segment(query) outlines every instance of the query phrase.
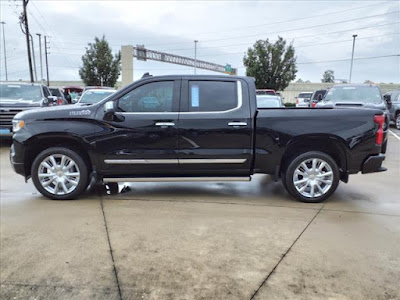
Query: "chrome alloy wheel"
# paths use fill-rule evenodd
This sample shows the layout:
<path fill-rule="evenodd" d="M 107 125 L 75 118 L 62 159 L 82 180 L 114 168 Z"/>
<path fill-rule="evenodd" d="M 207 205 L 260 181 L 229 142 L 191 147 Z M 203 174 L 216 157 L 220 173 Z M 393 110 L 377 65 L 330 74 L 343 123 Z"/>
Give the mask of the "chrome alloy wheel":
<path fill-rule="evenodd" d="M 400 130 L 400 114 L 398 114 L 396 118 L 396 124 L 395 122 L 396 128 Z"/>
<path fill-rule="evenodd" d="M 327 193 L 332 186 L 334 173 L 331 166 L 325 161 L 319 158 L 311 158 L 305 160 L 298 165 L 295 170 L 293 174 L 293 183 L 297 191 L 303 196 L 308 198 L 312 198 L 319 197 Z"/>
<path fill-rule="evenodd" d="M 70 193 L 75 190 L 78 185 L 80 177 L 80 173 L 79 168 L 75 161 L 69 157 L 65 155 L 61 154 L 54 154 L 45 158 L 40 164 L 38 171 L 38 176 L 40 183 L 45 190 L 50 193 L 54 195 L 65 195 Z"/>

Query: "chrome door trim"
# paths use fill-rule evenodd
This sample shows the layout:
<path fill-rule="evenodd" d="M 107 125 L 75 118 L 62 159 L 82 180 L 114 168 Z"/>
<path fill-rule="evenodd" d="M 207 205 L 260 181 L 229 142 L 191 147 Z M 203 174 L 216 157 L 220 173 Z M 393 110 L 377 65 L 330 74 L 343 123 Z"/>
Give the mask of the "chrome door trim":
<path fill-rule="evenodd" d="M 107 159 L 103 161 L 107 164 L 179 164 L 235 164 L 239 164 L 243 163 L 247 161 L 247 159 L 242 159 Z"/>
<path fill-rule="evenodd" d="M 230 122 L 229 121 L 228 126 L 247 126 L 247 122 Z"/>
<path fill-rule="evenodd" d="M 103 178 L 103 182 L 107 183 L 116 182 L 177 182 L 210 181 L 250 181 L 252 177 L 248 176 L 244 176 L 246 177 L 160 177 L 128 178 Z"/>
<path fill-rule="evenodd" d="M 155 125 L 158 126 L 164 127 L 165 126 L 169 127 L 174 126 L 175 126 L 175 123 L 173 122 L 156 122 Z"/>

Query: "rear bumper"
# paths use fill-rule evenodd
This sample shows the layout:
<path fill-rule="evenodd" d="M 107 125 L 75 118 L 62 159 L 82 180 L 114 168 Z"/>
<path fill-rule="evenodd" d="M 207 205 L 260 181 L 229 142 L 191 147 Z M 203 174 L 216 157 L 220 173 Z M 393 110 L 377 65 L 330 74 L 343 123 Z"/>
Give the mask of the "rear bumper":
<path fill-rule="evenodd" d="M 369 156 L 365 161 L 362 166 L 362 174 L 366 174 L 369 173 L 386 171 L 387 169 L 383 167 L 382 168 L 382 163 L 385 159 L 385 155 L 381 153 L 377 155 L 375 155 Z"/>

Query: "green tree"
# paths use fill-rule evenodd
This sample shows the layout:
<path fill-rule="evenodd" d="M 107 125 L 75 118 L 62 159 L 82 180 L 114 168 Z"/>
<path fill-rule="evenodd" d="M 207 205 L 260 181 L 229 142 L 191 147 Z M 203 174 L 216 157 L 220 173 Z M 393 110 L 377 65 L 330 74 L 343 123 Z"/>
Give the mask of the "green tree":
<path fill-rule="evenodd" d="M 321 80 L 322 83 L 334 83 L 335 79 L 334 72 L 333 70 L 326 70 L 323 75 L 323 78 Z"/>
<path fill-rule="evenodd" d="M 282 37 L 278 37 L 278 40 L 274 43 L 269 42 L 269 40 L 259 40 L 254 43 L 253 47 L 249 48 L 243 59 L 244 66 L 246 67 L 246 75 L 255 78 L 255 84 L 258 89 L 265 89 L 284 90 L 289 85 L 290 81 L 294 80 L 297 72 L 295 50 L 292 44 L 286 46 L 286 42 Z"/>
<path fill-rule="evenodd" d="M 86 54 L 82 56 L 83 65 L 79 71 L 79 75 L 85 84 L 91 86 L 107 86 L 114 87 L 117 81 L 121 71 L 120 61 L 121 59 L 119 51 L 113 58 L 111 49 L 104 36 L 100 39 L 95 37 L 95 43 L 88 43 L 88 47 L 86 47 Z"/>
<path fill-rule="evenodd" d="M 304 81 L 300 78 L 295 82 L 298 83 L 303 83 Z"/>

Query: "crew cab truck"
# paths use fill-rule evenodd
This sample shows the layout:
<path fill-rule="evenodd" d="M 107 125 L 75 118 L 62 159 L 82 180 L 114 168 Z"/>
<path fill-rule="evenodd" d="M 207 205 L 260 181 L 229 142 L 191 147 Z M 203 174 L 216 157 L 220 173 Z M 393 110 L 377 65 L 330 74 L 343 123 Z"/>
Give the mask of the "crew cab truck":
<path fill-rule="evenodd" d="M 79 105 L 33 110 L 17 114 L 14 119 L 14 133 L 10 156 L 14 170 L 27 179 L 31 178 L 38 191 L 50 199 L 69 199 L 78 197 L 87 187 L 90 179 L 106 183 L 154 181 L 249 181 L 254 173 L 271 174 L 275 180 L 281 179 L 288 192 L 298 200 L 306 202 L 319 202 L 329 197 L 336 189 L 340 180 L 347 182 L 349 174 L 378 172 L 386 170 L 381 166 L 385 156 L 381 147 L 387 138 L 387 125 L 381 109 L 291 109 L 279 108 L 257 109 L 254 79 L 246 77 L 222 76 L 163 76 L 143 78 L 122 89 L 100 102 L 92 105 Z"/>

